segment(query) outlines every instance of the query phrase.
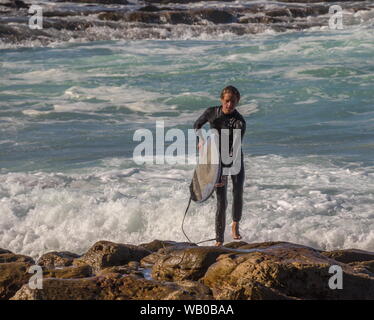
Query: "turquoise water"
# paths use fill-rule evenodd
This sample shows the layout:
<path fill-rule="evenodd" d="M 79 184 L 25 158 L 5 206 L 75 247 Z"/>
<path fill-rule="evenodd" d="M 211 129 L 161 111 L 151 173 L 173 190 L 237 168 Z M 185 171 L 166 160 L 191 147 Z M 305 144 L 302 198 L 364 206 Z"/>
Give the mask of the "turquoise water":
<path fill-rule="evenodd" d="M 138 243 L 157 238 L 183 240 L 179 224 L 188 196 L 188 183 L 194 168 L 190 165 L 136 165 L 132 160 L 132 153 L 138 142 L 133 141 L 134 131 L 140 128 L 155 129 L 155 120 L 164 120 L 168 128 L 175 127 L 187 131 L 205 108 L 219 104 L 219 92 L 227 84 L 235 85 L 243 95 L 238 109 L 248 122 L 243 148 L 246 160 L 246 194 L 242 228 L 246 241 L 277 240 L 292 241 L 325 249 L 351 247 L 374 250 L 373 218 L 374 190 L 374 96 L 373 31 L 369 27 L 348 30 L 299 32 L 279 34 L 265 34 L 229 40 L 177 40 L 101 41 L 86 43 L 61 44 L 50 47 L 0 49 L 0 198 L 0 247 L 35 255 L 54 249 L 83 251 L 95 241 L 103 238 L 115 241 Z M 213 237 L 214 199 L 202 206 L 192 208 L 189 232 L 196 241 Z"/>

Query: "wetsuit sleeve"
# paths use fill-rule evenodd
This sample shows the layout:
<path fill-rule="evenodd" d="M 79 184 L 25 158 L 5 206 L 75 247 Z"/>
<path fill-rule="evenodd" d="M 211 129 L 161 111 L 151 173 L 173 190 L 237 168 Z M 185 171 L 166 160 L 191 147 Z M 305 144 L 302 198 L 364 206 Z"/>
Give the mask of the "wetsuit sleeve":
<path fill-rule="evenodd" d="M 205 123 L 209 121 L 211 111 L 210 109 L 212 108 L 207 108 L 202 115 L 195 121 L 194 125 L 194 129 L 197 130 L 201 128 Z"/>
<path fill-rule="evenodd" d="M 240 129 L 241 131 L 241 139 L 242 141 L 246 130 L 246 123 L 244 119 L 243 120 L 237 121 L 235 125 L 235 129 Z"/>
<path fill-rule="evenodd" d="M 199 141 L 202 140 L 204 141 L 204 139 L 200 129 L 201 129 L 203 125 L 209 121 L 210 119 L 212 108 L 207 108 L 201 116 L 195 121 L 194 126 L 195 131 L 197 136 L 199 137 Z"/>

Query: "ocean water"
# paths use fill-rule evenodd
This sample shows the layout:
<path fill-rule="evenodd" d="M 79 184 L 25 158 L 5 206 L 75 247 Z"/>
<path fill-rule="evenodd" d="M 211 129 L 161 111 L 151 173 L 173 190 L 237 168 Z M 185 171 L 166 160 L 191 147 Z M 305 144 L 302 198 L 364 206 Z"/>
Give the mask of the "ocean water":
<path fill-rule="evenodd" d="M 139 142 L 133 140 L 135 129 L 146 128 L 155 132 L 156 121 L 165 121 L 165 127 L 182 129 L 186 134 L 195 120 L 207 107 L 219 104 L 219 92 L 225 86 L 231 84 L 237 87 L 243 95 L 238 108 L 247 121 L 247 130 L 243 145 L 246 175 L 241 233 L 245 242 L 290 241 L 326 250 L 356 248 L 374 251 L 374 62 L 374 44 L 373 22 L 336 31 L 318 27 L 307 31 L 282 33 L 268 32 L 249 36 L 219 35 L 160 40 L 116 40 L 51 44 L 47 46 L 3 46 L 0 50 L 0 247 L 36 257 L 48 251 L 65 250 L 82 253 L 96 241 L 103 240 L 137 244 L 157 239 L 185 241 L 180 227 L 189 196 L 189 185 L 194 166 L 190 164 L 151 164 L 137 165 L 132 158 L 134 148 Z M 192 203 L 183 228 L 194 242 L 214 237 L 215 198 L 200 205 Z M 231 223 L 231 185 L 229 185 L 229 204 L 226 223 Z M 231 241 L 228 225 L 224 240 Z"/>

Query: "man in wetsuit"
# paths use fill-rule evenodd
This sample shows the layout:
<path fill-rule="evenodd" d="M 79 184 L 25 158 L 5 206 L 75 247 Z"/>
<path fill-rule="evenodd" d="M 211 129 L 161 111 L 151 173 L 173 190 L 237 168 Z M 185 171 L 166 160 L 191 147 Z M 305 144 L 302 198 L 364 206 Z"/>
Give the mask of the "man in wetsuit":
<path fill-rule="evenodd" d="M 243 138 L 246 128 L 246 122 L 240 113 L 235 109 L 240 99 L 240 93 L 234 86 L 228 86 L 223 89 L 221 93 L 221 106 L 207 108 L 203 114 L 194 122 L 194 127 L 199 137 L 199 150 L 204 142 L 200 133 L 198 132 L 205 123 L 209 122 L 211 127 L 218 130 L 219 135 L 221 136 L 221 129 L 229 129 L 229 147 L 232 151 L 233 135 L 233 129 L 241 129 L 241 139 Z M 231 179 L 233 184 L 233 193 L 232 216 L 233 221 L 232 228 L 232 233 L 233 239 L 237 240 L 241 239 L 239 231 L 239 222 L 242 216 L 243 198 L 243 190 L 245 175 L 242 150 L 240 150 L 241 154 L 241 162 L 239 174 L 231 175 Z M 216 185 L 217 206 L 215 226 L 216 232 L 216 246 L 221 246 L 224 241 L 224 234 L 226 222 L 227 194 L 227 176 L 222 176 L 221 182 Z M 223 167 L 228 166 L 222 162 Z"/>

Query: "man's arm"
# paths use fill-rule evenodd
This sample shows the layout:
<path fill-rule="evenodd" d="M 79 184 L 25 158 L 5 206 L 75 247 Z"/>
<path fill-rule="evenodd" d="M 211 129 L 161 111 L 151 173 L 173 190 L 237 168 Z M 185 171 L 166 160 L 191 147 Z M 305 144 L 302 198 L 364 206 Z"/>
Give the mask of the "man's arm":
<path fill-rule="evenodd" d="M 211 110 L 210 109 L 212 108 L 207 108 L 201 116 L 196 120 L 194 124 L 194 128 L 195 130 L 199 130 L 205 123 L 209 121 L 209 115 Z"/>
<path fill-rule="evenodd" d="M 194 126 L 195 131 L 197 136 L 199 137 L 199 146 L 200 144 L 200 143 L 204 143 L 204 138 L 202 134 L 200 129 L 201 129 L 203 125 L 209 121 L 209 119 L 211 111 L 212 108 L 207 108 L 201 116 L 195 121 Z"/>
<path fill-rule="evenodd" d="M 240 120 L 235 123 L 235 129 L 240 129 L 241 131 L 241 139 L 242 141 L 246 130 L 246 123 L 244 119 Z"/>

